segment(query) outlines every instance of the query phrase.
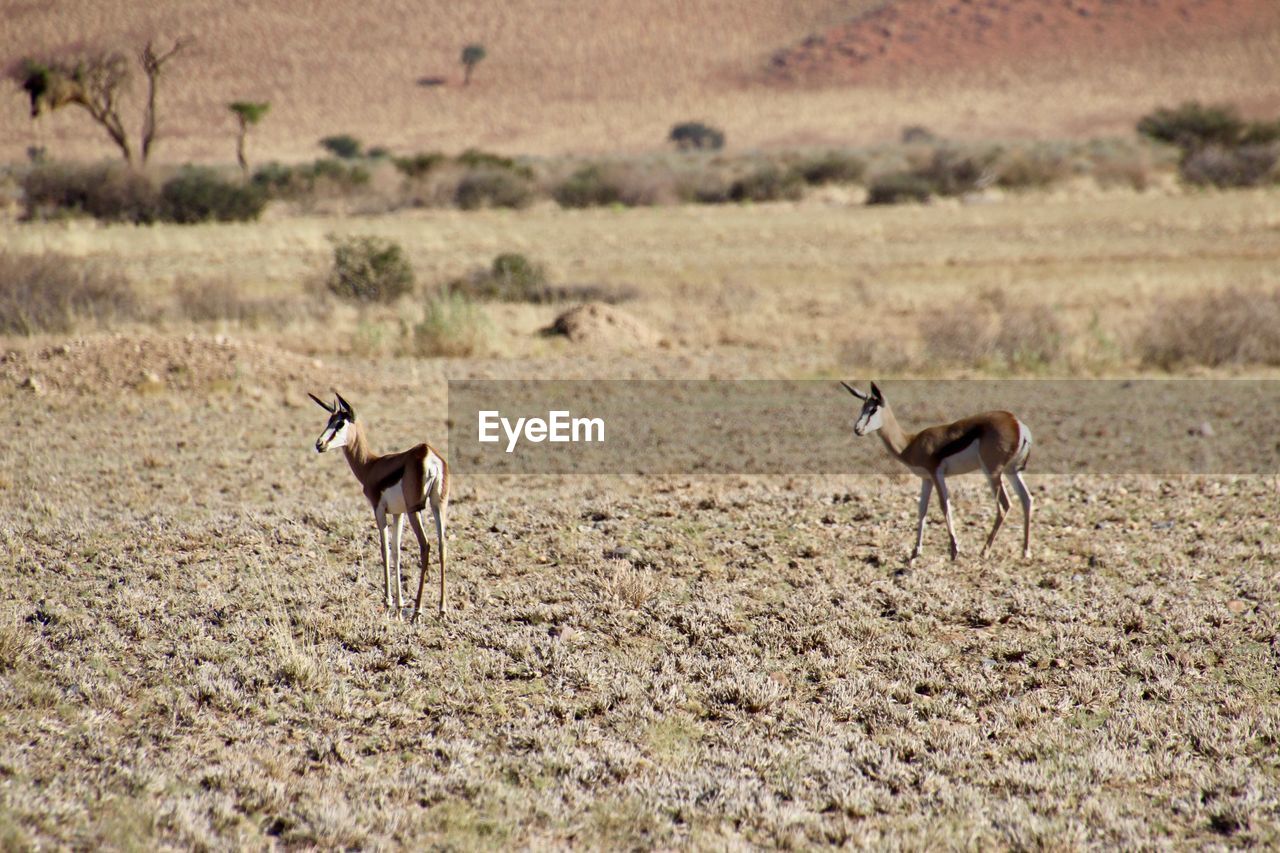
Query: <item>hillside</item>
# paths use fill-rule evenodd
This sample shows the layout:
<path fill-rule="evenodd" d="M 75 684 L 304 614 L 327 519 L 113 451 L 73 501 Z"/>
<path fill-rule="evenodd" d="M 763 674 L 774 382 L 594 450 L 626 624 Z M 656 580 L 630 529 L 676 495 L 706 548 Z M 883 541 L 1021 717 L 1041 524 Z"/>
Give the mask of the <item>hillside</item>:
<path fill-rule="evenodd" d="M 401 151 L 479 146 L 511 153 L 547 154 L 650 150 L 659 147 L 672 123 L 696 117 L 723 126 L 733 147 L 861 143 L 894 138 L 904 124 L 924 124 L 949 135 L 968 137 L 1080 136 L 1130 131 L 1134 116 L 1156 104 L 1192 97 L 1233 100 L 1252 112 L 1280 109 L 1280 18 L 1267 0 L 1180 0 L 956 3 L 952 0 L 821 0 L 800 4 L 723 0 L 691 4 L 668 0 L 574 0 L 550 5 L 530 0 L 461 4 L 432 0 L 342 0 L 317 7 L 297 0 L 189 0 L 178 11 L 119 0 L 0 1 L 0 37 L 6 65 L 29 53 L 56 54 L 80 45 L 134 48 L 149 35 L 196 35 L 196 46 L 173 63 L 163 84 L 161 160 L 232 160 L 234 123 L 224 104 L 235 99 L 270 100 L 273 110 L 251 140 L 252 157 L 294 159 L 317 156 L 320 136 L 343 132 Z M 28 145 L 41 144 L 62 157 L 111 156 L 104 136 L 74 109 L 29 122 L 23 93 L 7 82 L 0 89 L 0 159 L 21 159 Z M 489 52 L 470 86 L 461 85 L 460 49 L 468 42 L 482 42 Z M 139 86 L 135 83 L 125 114 L 136 129 Z"/>

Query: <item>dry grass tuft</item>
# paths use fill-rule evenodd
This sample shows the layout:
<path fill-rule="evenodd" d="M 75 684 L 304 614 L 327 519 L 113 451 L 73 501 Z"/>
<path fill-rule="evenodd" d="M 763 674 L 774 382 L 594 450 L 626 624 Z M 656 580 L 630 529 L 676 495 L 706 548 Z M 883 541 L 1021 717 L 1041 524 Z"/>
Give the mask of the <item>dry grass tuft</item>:
<path fill-rule="evenodd" d="M 0 333 L 26 335 L 48 332 L 67 333 L 80 320 L 100 324 L 116 321 L 135 319 L 140 316 L 140 306 L 128 281 L 118 274 L 108 274 L 82 262 L 56 254 L 29 256 L 0 251 Z"/>
<path fill-rule="evenodd" d="M 1195 364 L 1213 367 L 1244 364 L 1280 365 L 1280 289 L 1269 291 L 1247 291 L 1231 288 L 1220 292 L 1170 299 L 1159 304 L 1139 336 L 1137 346 L 1143 364 L 1169 369 L 1188 364 Z"/>

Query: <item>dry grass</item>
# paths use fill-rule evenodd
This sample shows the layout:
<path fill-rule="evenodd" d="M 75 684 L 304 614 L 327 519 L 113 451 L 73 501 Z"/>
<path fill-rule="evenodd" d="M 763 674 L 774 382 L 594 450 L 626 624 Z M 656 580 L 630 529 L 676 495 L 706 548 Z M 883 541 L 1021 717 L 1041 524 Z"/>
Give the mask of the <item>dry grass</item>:
<path fill-rule="evenodd" d="M 1280 365 L 1280 289 L 1270 292 L 1250 292 L 1231 288 L 1224 291 L 1163 301 L 1141 333 L 1138 344 L 1143 362 L 1167 369 L 1189 365 L 1205 365 L 1213 367 L 1236 364 Z"/>
<path fill-rule="evenodd" d="M 140 313 L 138 302 L 128 280 L 118 274 L 105 273 L 93 266 L 59 255 L 20 255 L 0 250 L 0 334 L 30 335 L 45 332 L 68 332 L 77 324 L 90 326 L 136 319 Z"/>
<path fill-rule="evenodd" d="M 945 562 L 941 526 L 931 526 L 924 564 L 902 572 L 914 503 L 906 480 L 522 480 L 518 487 L 487 478 L 458 482 L 453 514 L 453 611 L 416 629 L 382 616 L 372 525 L 342 461 L 307 455 L 319 418 L 310 406 L 187 394 L 115 399 L 109 410 L 51 398 L 26 407 L 22 427 L 46 437 L 12 473 L 0 526 L 5 584 L 0 639 L 0 687 L 6 825 L 31 843 L 79 846 L 697 846 L 858 844 L 1019 846 L 1277 844 L 1280 792 L 1276 785 L 1277 683 L 1270 644 L 1276 630 L 1274 479 L 1154 481 L 1031 476 L 1040 506 L 1035 560 L 1021 563 L 1009 538 L 989 561 Z M 380 447 L 440 434 L 439 380 L 387 385 L 389 375 L 334 363 L 326 375 L 361 401 Z M 975 543 L 988 524 L 986 489 L 962 480 L 956 489 L 962 538 Z M 247 415 L 270 442 L 205 440 L 240 435 Z M 242 459 L 252 458 L 277 477 L 245 478 Z M 13 459 L 17 433 L 0 437 L 0 454 Z M 185 451 L 167 460 L 159 448 L 177 441 Z M 131 472 L 125 479 L 102 474 L 104 464 Z"/>

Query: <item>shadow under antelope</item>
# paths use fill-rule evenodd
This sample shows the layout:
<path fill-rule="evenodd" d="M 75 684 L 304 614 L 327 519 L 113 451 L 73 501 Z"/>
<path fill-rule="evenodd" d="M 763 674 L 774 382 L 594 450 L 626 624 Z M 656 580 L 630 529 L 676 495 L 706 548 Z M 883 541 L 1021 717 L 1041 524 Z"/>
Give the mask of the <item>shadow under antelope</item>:
<path fill-rule="evenodd" d="M 398 618 L 404 611 L 400 569 L 400 543 L 406 514 L 420 546 L 421 572 L 411 620 L 415 624 L 420 613 L 425 580 L 430 558 L 430 547 L 422 523 L 422 514 L 429 503 L 433 514 L 437 539 L 439 567 L 439 614 L 443 616 L 445 607 L 446 519 L 449 490 L 449 471 L 447 463 L 438 451 L 424 442 L 399 453 L 376 455 L 369 449 L 363 427 L 349 403 L 335 393 L 335 404 L 326 404 L 313 394 L 307 395 L 331 415 L 315 445 L 318 454 L 340 446 L 374 512 L 383 564 L 387 609 L 394 607 Z M 395 573 L 395 598 L 393 606 L 391 574 L 393 564 Z"/>
<path fill-rule="evenodd" d="M 864 403 L 853 428 L 856 436 L 878 431 L 889 453 L 921 478 L 916 543 L 909 560 L 917 559 L 921 551 L 928 505 L 932 490 L 936 488 L 950 539 L 950 557 L 954 561 L 960 552 L 953 525 L 946 477 L 981 470 L 987 477 L 996 499 L 997 513 L 993 527 L 982 550 L 983 555 L 990 548 L 1011 505 L 1002 480 L 1007 476 L 1024 509 L 1023 558 L 1030 557 L 1030 528 L 1033 499 L 1021 477 L 1033 445 L 1030 429 L 1008 411 L 990 411 L 964 418 L 948 424 L 927 427 L 914 434 L 905 433 L 876 383 L 871 383 L 869 395 L 841 381 L 844 388 Z"/>

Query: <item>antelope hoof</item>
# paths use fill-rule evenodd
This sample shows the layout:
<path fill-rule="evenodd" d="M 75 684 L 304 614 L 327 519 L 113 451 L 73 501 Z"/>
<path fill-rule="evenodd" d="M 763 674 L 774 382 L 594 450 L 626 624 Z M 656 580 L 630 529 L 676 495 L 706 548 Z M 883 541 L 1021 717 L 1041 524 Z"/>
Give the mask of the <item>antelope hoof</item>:
<path fill-rule="evenodd" d="M 913 550 L 908 558 L 907 562 L 912 563 L 919 558 L 920 554 L 920 550 Z"/>
<path fill-rule="evenodd" d="M 959 552 L 959 548 L 957 544 L 953 543 L 950 549 L 950 557 L 953 562 L 958 558 Z"/>
<path fill-rule="evenodd" d="M 415 609 L 412 614 L 409 621 L 410 625 L 416 625 L 421 611 Z"/>

